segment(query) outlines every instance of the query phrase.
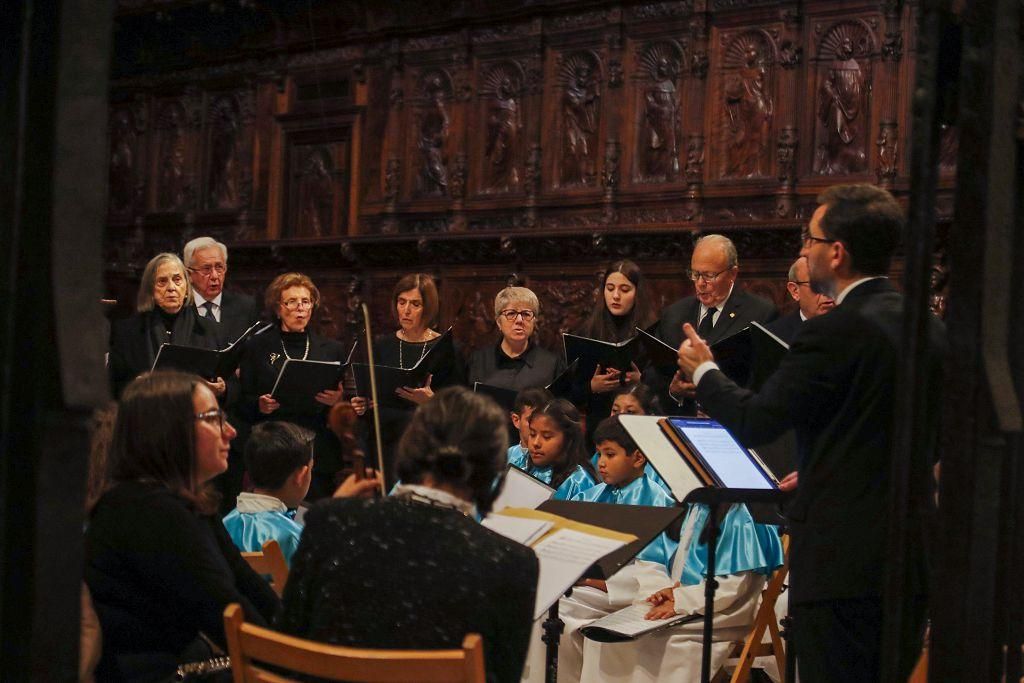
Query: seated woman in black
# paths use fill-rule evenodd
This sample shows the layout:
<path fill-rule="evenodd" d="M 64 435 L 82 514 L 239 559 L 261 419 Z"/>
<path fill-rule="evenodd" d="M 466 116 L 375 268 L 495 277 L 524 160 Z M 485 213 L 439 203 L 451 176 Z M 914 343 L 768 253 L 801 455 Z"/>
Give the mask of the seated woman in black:
<path fill-rule="evenodd" d="M 103 652 L 96 679 L 106 681 L 146 681 L 170 679 L 179 663 L 212 657 L 199 633 L 224 647 L 223 611 L 228 604 L 241 602 L 248 618 L 258 624 L 270 623 L 280 604 L 267 582 L 248 567 L 226 532 L 217 513 L 216 495 L 208 482 L 227 468 L 229 444 L 235 433 L 209 388 L 197 376 L 158 370 L 139 377 L 125 388 L 119 407 L 109 453 L 107 489 L 93 509 L 85 540 L 85 577 L 101 627 Z"/>
<path fill-rule="evenodd" d="M 315 396 L 316 408 L 282 405 L 270 395 L 286 359 L 345 362 L 343 346 L 337 341 L 323 338 L 309 330 L 309 323 L 320 302 L 319 291 L 308 276 L 295 272 L 278 275 L 267 288 L 265 296 L 266 309 L 276 318 L 276 324 L 251 338 L 243 353 L 240 369 L 241 396 L 240 409 L 251 425 L 266 420 L 289 421 L 315 432 L 313 476 L 307 499 L 314 500 L 332 495 L 337 484 L 336 475 L 342 468 L 341 444 L 326 423 L 327 410 L 342 398 L 341 382 L 336 389 L 321 391 Z"/>
<path fill-rule="evenodd" d="M 539 346 L 532 337 L 541 308 L 536 294 L 530 289 L 523 287 L 506 287 L 495 296 L 495 320 L 502 337 L 496 345 L 479 348 L 471 355 L 468 372 L 468 383 L 470 387 L 476 382 L 518 391 L 527 388 L 548 386 L 566 367 L 561 356 Z"/>
<path fill-rule="evenodd" d="M 151 369 L 161 345 L 165 343 L 214 349 L 227 344 L 218 338 L 216 326 L 198 315 L 192 301 L 191 285 L 184 266 L 176 254 L 161 253 L 151 259 L 143 271 L 137 297 L 137 314 L 125 320 L 114 322 L 111 331 L 108 368 L 113 394 L 119 396 L 127 384 L 141 373 Z M 217 382 L 207 384 L 218 396 L 224 395 L 226 386 L 222 378 L 218 378 Z"/>
<path fill-rule="evenodd" d="M 531 550 L 479 526 L 474 518 L 487 512 L 492 501 L 495 478 L 505 465 L 506 416 L 496 404 L 459 386 L 439 391 L 432 400 L 417 409 L 399 445 L 398 474 L 403 482 L 389 498 L 374 500 L 335 500 L 316 505 L 306 514 L 306 526 L 293 562 L 278 628 L 287 633 L 333 644 L 382 648 L 458 648 L 467 632 L 482 634 L 488 680 L 511 683 L 519 681 L 529 642 L 539 563 Z"/>

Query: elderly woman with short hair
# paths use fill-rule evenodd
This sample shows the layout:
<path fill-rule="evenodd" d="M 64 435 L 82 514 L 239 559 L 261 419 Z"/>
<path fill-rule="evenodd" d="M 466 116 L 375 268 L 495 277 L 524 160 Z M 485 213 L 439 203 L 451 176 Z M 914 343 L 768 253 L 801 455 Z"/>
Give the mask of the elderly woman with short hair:
<path fill-rule="evenodd" d="M 213 349 L 219 348 L 225 342 L 219 338 L 216 327 L 198 315 L 192 302 L 192 290 L 186 270 L 178 256 L 172 253 L 161 253 L 151 259 L 144 269 L 137 296 L 137 314 L 125 320 L 115 322 L 111 331 L 108 370 L 114 395 L 119 397 L 124 387 L 138 375 L 151 369 L 161 346 L 165 343 Z M 207 384 L 219 396 L 225 392 L 224 380 L 219 378 L 217 382 Z"/>
<path fill-rule="evenodd" d="M 495 296 L 495 320 L 502 337 L 496 345 L 483 347 L 473 353 L 469 361 L 468 379 L 470 387 L 476 382 L 518 391 L 527 388 L 548 386 L 565 368 L 562 357 L 538 345 L 533 337 L 540 307 L 536 294 L 530 289 L 523 287 L 506 287 Z"/>

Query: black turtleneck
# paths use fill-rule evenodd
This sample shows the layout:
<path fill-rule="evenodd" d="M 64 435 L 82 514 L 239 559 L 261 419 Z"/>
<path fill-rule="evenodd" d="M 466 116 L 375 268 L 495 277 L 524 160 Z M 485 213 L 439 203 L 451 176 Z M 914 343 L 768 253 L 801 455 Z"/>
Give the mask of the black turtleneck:
<path fill-rule="evenodd" d="M 308 334 L 306 331 L 300 332 L 293 332 L 281 331 L 281 338 L 288 356 L 292 358 L 302 359 L 306 353 L 307 348 Z"/>
<path fill-rule="evenodd" d="M 173 313 L 169 313 L 161 308 L 157 307 L 161 321 L 167 333 L 170 334 L 181 310 L 181 309 Z"/>

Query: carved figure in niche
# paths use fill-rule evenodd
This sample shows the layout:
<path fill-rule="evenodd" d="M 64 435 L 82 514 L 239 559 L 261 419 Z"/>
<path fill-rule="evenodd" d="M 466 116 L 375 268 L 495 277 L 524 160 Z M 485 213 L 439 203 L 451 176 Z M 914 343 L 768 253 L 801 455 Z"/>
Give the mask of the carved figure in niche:
<path fill-rule="evenodd" d="M 506 191 L 517 185 L 519 179 L 516 161 L 517 142 L 522 125 L 517 84 L 505 69 L 497 68 L 491 72 L 487 89 L 488 93 L 487 137 L 484 155 L 485 159 L 484 182 L 483 187 L 485 191 Z"/>
<path fill-rule="evenodd" d="M 866 166 L 866 153 L 860 141 L 860 117 L 863 107 L 864 74 L 854 54 L 853 40 L 848 34 L 840 38 L 827 72 L 818 92 L 818 118 L 823 126 L 825 138 L 819 145 L 816 172 L 825 175 L 855 173 L 863 171 Z"/>
<path fill-rule="evenodd" d="M 568 60 L 563 69 L 564 88 L 562 100 L 563 127 L 564 131 L 561 170 L 561 184 L 566 185 L 589 185 L 594 183 L 595 177 L 600 92 L 597 76 L 587 58 L 580 54 Z"/>
<path fill-rule="evenodd" d="M 679 116 L 680 104 L 676 84 L 678 61 L 666 53 L 667 49 L 648 51 L 645 61 L 651 62 L 649 69 L 652 79 L 644 94 L 644 119 L 646 126 L 641 157 L 641 166 L 646 176 L 659 179 L 674 178 L 679 172 L 679 142 L 681 135 Z"/>
<path fill-rule="evenodd" d="M 448 187 L 448 173 L 445 156 L 445 147 L 449 134 L 449 118 L 446 108 L 447 95 L 445 85 L 439 74 L 433 74 L 428 79 L 424 87 L 429 103 L 421 117 L 419 146 L 422 159 L 421 179 L 423 192 L 430 194 L 444 194 Z"/>
<path fill-rule="evenodd" d="M 179 106 L 173 105 L 165 109 L 161 123 L 162 133 L 160 140 L 158 163 L 159 163 L 159 182 L 157 198 L 158 209 L 174 211 L 184 207 L 186 197 L 185 154 L 184 114 Z"/>
<path fill-rule="evenodd" d="M 136 137 L 130 112 L 122 110 L 115 114 L 111 136 L 110 187 L 110 205 L 113 212 L 119 213 L 130 209 L 133 203 L 135 191 L 134 187 L 135 167 L 134 149 Z"/>
<path fill-rule="evenodd" d="M 739 62 L 737 71 L 726 80 L 724 91 L 725 96 L 726 176 L 747 178 L 765 176 L 773 113 L 773 103 L 769 92 L 767 58 L 762 48 L 749 37 L 745 40 L 736 42 L 730 52 L 737 51 L 741 53 L 733 58 Z"/>
<path fill-rule="evenodd" d="M 223 209 L 236 208 L 239 203 L 239 171 L 237 157 L 239 130 L 238 114 L 230 100 L 224 99 L 215 104 L 213 122 L 210 137 L 210 195 L 213 208 Z"/>
<path fill-rule="evenodd" d="M 302 166 L 296 186 L 298 201 L 298 208 L 296 226 L 296 236 L 322 236 L 330 233 L 332 225 L 332 213 L 334 194 L 332 173 L 333 167 L 328 149 L 321 147 L 311 149 Z"/>
<path fill-rule="evenodd" d="M 958 132 L 955 127 L 947 123 L 943 123 L 940 127 L 940 137 L 939 158 L 940 166 L 945 170 L 956 168 L 958 152 Z"/>

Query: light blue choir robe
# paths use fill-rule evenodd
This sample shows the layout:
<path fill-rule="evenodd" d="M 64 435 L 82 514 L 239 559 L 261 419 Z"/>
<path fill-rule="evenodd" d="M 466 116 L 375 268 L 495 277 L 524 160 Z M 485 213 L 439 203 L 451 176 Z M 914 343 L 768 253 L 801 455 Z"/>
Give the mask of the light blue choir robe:
<path fill-rule="evenodd" d="M 650 462 L 646 463 L 644 471 L 645 475 L 661 486 L 666 492 L 671 495 L 671 491 L 668 485 L 657 471 L 651 466 Z M 597 470 L 600 453 L 599 452 L 595 452 L 591 459 L 591 463 L 595 470 Z"/>
<path fill-rule="evenodd" d="M 580 493 L 594 486 L 598 483 L 596 479 L 582 467 L 578 465 L 575 469 L 559 486 L 551 498 L 555 500 L 569 500 Z M 532 463 L 528 452 L 520 446 L 513 446 L 508 450 L 509 463 L 549 485 L 552 480 L 552 467 L 535 467 Z M 518 452 L 512 452 L 518 448 Z"/>
<path fill-rule="evenodd" d="M 747 507 L 741 503 L 731 506 L 721 523 L 716 551 L 716 577 L 750 571 L 768 576 L 776 568 L 783 564 L 783 549 L 776 526 L 755 523 Z M 708 519 L 710 508 L 703 504 L 691 505 L 683 524 L 684 531 L 693 522 L 693 531 L 686 549 L 686 555 L 680 580 L 682 585 L 697 585 L 703 580 L 707 562 L 707 545 L 699 540 Z"/>
<path fill-rule="evenodd" d="M 575 496 L 572 500 L 585 502 L 662 507 L 674 507 L 676 502 L 661 486 L 645 474 L 622 487 L 613 487 L 603 482 Z M 637 555 L 635 559 L 662 564 L 668 573 L 671 567 L 671 562 L 679 543 L 671 539 L 666 533 L 661 533 Z"/>
<path fill-rule="evenodd" d="M 263 543 L 272 539 L 277 541 L 288 564 L 298 546 L 303 527 L 294 520 L 294 512 L 288 510 L 284 503 L 275 497 L 259 494 L 242 492 L 238 497 L 236 508 L 223 518 L 223 522 L 232 540 L 241 552 L 261 552 Z"/>

